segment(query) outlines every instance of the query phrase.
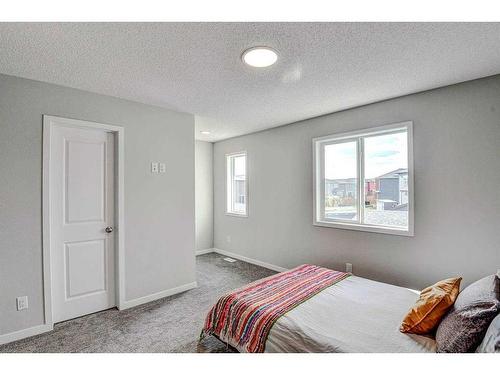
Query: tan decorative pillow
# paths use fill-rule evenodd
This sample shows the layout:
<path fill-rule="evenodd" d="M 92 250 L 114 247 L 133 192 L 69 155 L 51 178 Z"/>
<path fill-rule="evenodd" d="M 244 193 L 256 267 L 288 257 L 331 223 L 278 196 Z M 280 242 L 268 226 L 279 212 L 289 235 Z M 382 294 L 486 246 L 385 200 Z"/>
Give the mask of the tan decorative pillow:
<path fill-rule="evenodd" d="M 427 334 L 431 332 L 437 326 L 448 310 L 454 303 L 460 291 L 460 284 L 462 277 L 452 278 L 440 281 L 433 285 L 422 290 L 419 298 L 404 319 L 399 330 L 404 333 Z"/>

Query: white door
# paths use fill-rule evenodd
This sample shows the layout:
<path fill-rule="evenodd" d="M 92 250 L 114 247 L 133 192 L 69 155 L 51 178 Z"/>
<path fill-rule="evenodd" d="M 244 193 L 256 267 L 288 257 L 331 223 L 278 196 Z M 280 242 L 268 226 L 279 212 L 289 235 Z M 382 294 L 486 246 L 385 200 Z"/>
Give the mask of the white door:
<path fill-rule="evenodd" d="M 114 275 L 114 178 L 114 133 L 99 129 L 64 127 L 64 119 L 59 119 L 52 128 L 50 143 L 50 211 L 52 295 L 53 317 L 54 322 L 66 320 L 115 306 Z"/>

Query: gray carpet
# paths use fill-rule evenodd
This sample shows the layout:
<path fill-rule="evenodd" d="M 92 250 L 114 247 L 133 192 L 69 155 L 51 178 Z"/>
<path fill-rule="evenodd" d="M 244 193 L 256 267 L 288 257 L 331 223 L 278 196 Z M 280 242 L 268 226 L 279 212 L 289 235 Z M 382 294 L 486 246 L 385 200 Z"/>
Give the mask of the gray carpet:
<path fill-rule="evenodd" d="M 267 269 L 239 261 L 232 263 L 224 261 L 222 256 L 212 253 L 197 257 L 197 276 L 198 288 L 123 311 L 112 309 L 56 324 L 53 331 L 0 346 L 0 352 L 229 352 L 233 350 L 211 336 L 198 344 L 198 340 L 206 313 L 222 294 L 258 279 L 275 273 Z"/>

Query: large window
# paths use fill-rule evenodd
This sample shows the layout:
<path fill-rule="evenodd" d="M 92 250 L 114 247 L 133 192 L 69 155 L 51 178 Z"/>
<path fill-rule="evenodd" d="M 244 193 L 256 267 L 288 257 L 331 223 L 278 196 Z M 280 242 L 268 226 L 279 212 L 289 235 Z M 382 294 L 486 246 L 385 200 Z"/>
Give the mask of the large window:
<path fill-rule="evenodd" d="M 226 187 L 226 198 L 227 202 L 226 207 L 226 213 L 232 215 L 243 216 L 247 216 L 248 210 L 248 197 L 247 174 L 246 152 L 240 152 L 238 153 L 230 154 L 226 155 L 226 174 L 227 178 Z"/>
<path fill-rule="evenodd" d="M 402 235 L 413 235 L 413 167 L 412 144 L 412 122 L 405 122 L 356 132 L 334 135 L 313 139 L 314 157 L 314 185 L 315 190 L 314 215 L 314 224 L 316 225 Z"/>

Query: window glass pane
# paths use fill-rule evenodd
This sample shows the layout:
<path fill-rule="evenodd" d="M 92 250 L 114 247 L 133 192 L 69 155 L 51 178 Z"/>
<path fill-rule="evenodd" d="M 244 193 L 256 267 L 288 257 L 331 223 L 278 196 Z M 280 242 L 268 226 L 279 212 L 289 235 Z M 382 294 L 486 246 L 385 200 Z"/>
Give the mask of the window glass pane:
<path fill-rule="evenodd" d="M 408 227 L 408 173 L 407 132 L 402 132 L 391 134 L 368 137 L 364 138 L 364 168 L 365 172 L 364 187 L 365 200 L 364 223 L 385 226 Z"/>
<path fill-rule="evenodd" d="M 324 174 L 325 178 L 324 203 L 325 219 L 351 221 L 357 221 L 357 195 L 358 187 L 357 164 L 357 141 L 350 141 L 348 142 L 332 144 L 324 146 Z"/>
<path fill-rule="evenodd" d="M 233 166 L 232 195 L 232 204 L 234 212 L 246 214 L 246 156 L 234 156 L 233 159 Z"/>

